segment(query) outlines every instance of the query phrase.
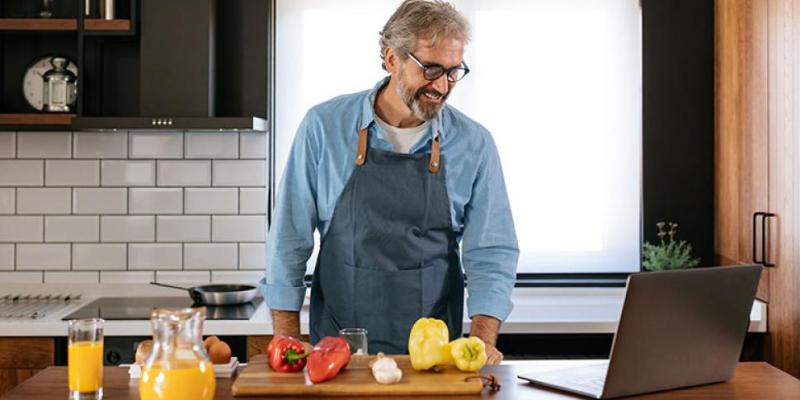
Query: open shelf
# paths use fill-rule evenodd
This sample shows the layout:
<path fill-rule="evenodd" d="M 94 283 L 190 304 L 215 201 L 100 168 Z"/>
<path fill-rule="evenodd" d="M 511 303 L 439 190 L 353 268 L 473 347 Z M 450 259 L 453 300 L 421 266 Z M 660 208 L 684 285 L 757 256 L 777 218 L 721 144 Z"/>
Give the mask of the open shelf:
<path fill-rule="evenodd" d="M 77 31 L 77 19 L 52 19 L 30 18 L 0 18 L 0 31 Z M 130 30 L 131 26 L 131 21 L 127 19 L 103 20 L 105 19 L 85 19 L 84 25 L 85 31 L 98 31 L 125 32 Z"/>
<path fill-rule="evenodd" d="M 75 114 L 70 113 L 19 113 L 15 114 L 0 114 L 0 126 L 7 126 L 40 125 L 44 126 L 49 125 L 70 125 Z"/>

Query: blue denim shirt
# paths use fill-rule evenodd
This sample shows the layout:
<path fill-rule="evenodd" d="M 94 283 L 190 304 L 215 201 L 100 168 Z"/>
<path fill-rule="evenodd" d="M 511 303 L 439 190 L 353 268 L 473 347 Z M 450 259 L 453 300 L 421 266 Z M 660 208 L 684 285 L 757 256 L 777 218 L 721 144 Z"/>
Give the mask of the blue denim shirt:
<path fill-rule="evenodd" d="M 377 91 L 388 81 L 384 79 L 371 90 L 340 96 L 311 108 L 303 119 L 295 136 L 277 196 L 275 211 L 267 242 L 266 271 L 264 288 L 268 307 L 279 310 L 298 311 L 302 307 L 305 291 L 303 279 L 314 244 L 313 230 L 318 229 L 323 241 L 334 211 L 337 200 L 354 170 L 358 131 L 364 127 L 368 128 L 371 146 L 392 152 L 392 145 L 384 139 L 383 133 L 374 120 L 373 105 Z M 515 279 L 519 250 L 499 157 L 493 139 L 485 128 L 449 105 L 445 105 L 431 124 L 430 132 L 411 148 L 411 153 L 429 153 L 434 135 L 440 135 L 440 150 L 446 159 L 446 184 L 450 201 L 452 226 L 461 244 L 463 266 L 468 282 L 467 308 L 470 317 L 481 313 L 504 321 L 512 310 L 511 293 Z"/>

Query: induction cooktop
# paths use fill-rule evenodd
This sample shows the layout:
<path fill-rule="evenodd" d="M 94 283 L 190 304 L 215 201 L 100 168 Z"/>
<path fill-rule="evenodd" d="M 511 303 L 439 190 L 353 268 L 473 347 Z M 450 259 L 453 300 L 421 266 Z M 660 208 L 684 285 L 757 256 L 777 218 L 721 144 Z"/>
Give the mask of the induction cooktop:
<path fill-rule="evenodd" d="M 157 307 L 178 308 L 193 307 L 193 301 L 187 297 L 152 297 L 124 298 L 104 297 L 95 300 L 61 319 L 64 320 L 90 318 L 102 318 L 106 320 L 149 320 L 152 310 Z M 246 320 L 250 319 L 258 307 L 263 301 L 263 297 L 256 297 L 250 302 L 238 305 L 222 306 L 206 306 L 206 320 Z"/>

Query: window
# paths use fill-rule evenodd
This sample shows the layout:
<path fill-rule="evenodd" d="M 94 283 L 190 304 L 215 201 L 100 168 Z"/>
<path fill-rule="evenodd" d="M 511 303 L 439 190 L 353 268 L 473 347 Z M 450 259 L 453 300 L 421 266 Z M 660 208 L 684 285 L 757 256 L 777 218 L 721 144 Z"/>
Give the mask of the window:
<path fill-rule="evenodd" d="M 638 0 L 492 0 L 454 1 L 472 24 L 472 42 L 466 47 L 465 58 L 472 71 L 450 96 L 449 102 L 491 130 L 502 160 L 521 251 L 519 273 L 589 273 L 638 271 L 640 267 L 641 203 L 641 85 L 641 10 Z M 276 65 L 276 177 L 280 177 L 299 120 L 311 106 L 344 93 L 350 93 L 370 88 L 386 74 L 380 67 L 378 32 L 400 2 L 367 0 L 328 1 L 320 0 L 277 0 Z"/>

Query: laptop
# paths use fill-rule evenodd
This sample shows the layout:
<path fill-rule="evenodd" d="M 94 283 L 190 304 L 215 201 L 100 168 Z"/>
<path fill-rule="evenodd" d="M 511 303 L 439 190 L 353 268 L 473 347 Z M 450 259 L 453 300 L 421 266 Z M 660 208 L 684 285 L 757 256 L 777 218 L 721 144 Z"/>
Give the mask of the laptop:
<path fill-rule="evenodd" d="M 628 276 L 622 311 L 613 341 L 609 360 L 588 366 L 524 374 L 518 377 L 533 383 L 598 399 L 605 399 L 725 381 L 733 377 L 750 321 L 749 317 L 758 285 L 762 267 L 758 265 L 743 265 L 674 271 L 639 273 Z"/>

